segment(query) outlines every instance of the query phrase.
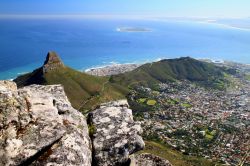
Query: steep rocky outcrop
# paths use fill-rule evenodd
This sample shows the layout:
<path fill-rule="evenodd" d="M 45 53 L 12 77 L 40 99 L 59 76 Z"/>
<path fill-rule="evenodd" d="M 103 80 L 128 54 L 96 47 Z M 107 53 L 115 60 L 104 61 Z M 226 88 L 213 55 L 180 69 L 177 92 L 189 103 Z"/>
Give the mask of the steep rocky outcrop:
<path fill-rule="evenodd" d="M 51 52 L 48 52 L 46 59 L 43 66 L 43 73 L 47 73 L 47 72 L 55 70 L 61 67 L 64 67 L 64 65 L 60 58 L 57 54 L 57 53 L 53 51 L 49 51 Z"/>
<path fill-rule="evenodd" d="M 114 84 L 110 83 L 107 77 L 98 77 L 87 74 L 71 68 L 66 65 L 64 65 L 57 53 L 53 52 L 49 52 L 43 65 L 31 72 L 23 75 L 18 76 L 14 81 L 18 87 L 22 87 L 27 86 L 34 84 L 45 85 L 50 85 L 59 84 L 63 86 L 66 94 L 73 107 L 80 110 L 78 111 L 84 111 L 92 109 L 96 107 L 101 104 L 101 101 L 107 101 L 107 99 L 111 100 L 115 100 L 119 99 L 124 96 L 128 93 L 128 89 Z M 93 100 L 89 99 L 93 98 Z"/>
<path fill-rule="evenodd" d="M 103 104 L 97 109 L 89 114 L 89 128 L 88 128 L 86 119 L 81 113 L 72 107 L 67 98 L 61 85 L 32 85 L 17 89 L 16 83 L 9 81 L 0 81 L 0 165 L 9 166 L 13 166 L 17 165 L 24 166 L 29 165 L 44 166 L 54 166 L 58 165 L 62 166 L 75 165 L 87 166 L 94 165 L 108 166 L 123 165 L 128 165 L 130 162 L 130 155 L 144 148 L 144 143 L 140 135 L 142 130 L 139 122 L 133 122 L 132 110 L 128 109 L 128 104 L 126 100 L 117 101 Z M 89 131 L 92 138 L 92 143 L 89 135 Z"/>
<path fill-rule="evenodd" d="M 8 166 L 11 165 L 45 165 L 49 166 L 60 165 L 64 166 L 73 165 L 78 165 L 87 166 L 91 165 L 91 144 L 85 117 L 79 112 L 72 107 L 67 98 L 61 85 L 46 86 L 36 85 L 32 85 L 21 89 L 17 89 L 16 84 L 8 81 L 0 81 L 0 161 L 0 165 Z"/>
<path fill-rule="evenodd" d="M 128 104 L 126 100 L 122 100 L 120 101 L 106 103 L 101 105 L 99 109 L 97 109 L 89 114 L 89 124 L 93 130 L 92 132 L 93 155 L 94 165 L 102 166 L 123 165 L 128 165 L 130 161 L 129 156 L 134 153 L 138 151 L 143 149 L 145 145 L 140 134 L 143 133 L 139 122 L 133 122 L 132 110 L 128 109 Z"/>
<path fill-rule="evenodd" d="M 162 158 L 154 155 L 152 154 L 147 153 L 143 153 L 143 154 L 136 155 L 135 160 L 134 166 L 172 166 L 172 165 L 169 161 Z"/>

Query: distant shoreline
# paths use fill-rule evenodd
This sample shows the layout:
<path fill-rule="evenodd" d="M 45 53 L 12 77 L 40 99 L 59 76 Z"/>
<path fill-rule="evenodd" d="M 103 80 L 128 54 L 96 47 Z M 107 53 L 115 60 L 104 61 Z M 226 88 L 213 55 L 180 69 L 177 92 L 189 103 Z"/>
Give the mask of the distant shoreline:
<path fill-rule="evenodd" d="M 250 63 L 248 56 L 250 52 L 248 45 L 248 41 L 249 31 L 241 31 L 232 29 L 232 27 L 218 26 L 214 26 L 216 19 L 205 18 L 197 20 L 210 22 L 204 24 L 178 19 L 170 20 L 158 18 L 152 21 L 144 20 L 140 21 L 104 20 L 102 21 L 89 19 L 85 21 L 77 20 L 73 22 L 67 20 L 61 21 L 62 20 L 54 21 L 48 20 L 20 21 L 17 25 L 16 20 L 2 21 L 1 36 L 5 47 L 1 48 L 0 79 L 8 79 L 17 77 L 19 73 L 30 72 L 41 65 L 43 60 L 41 56 L 49 48 L 54 49 L 62 55 L 66 65 L 81 71 L 94 66 L 98 66 L 107 64 L 111 61 L 116 61 L 120 63 L 130 62 L 134 63 L 146 61 L 149 62 L 160 57 L 167 57 L 175 58 L 186 55 L 198 58 L 204 57 L 221 59 L 243 63 Z M 137 32 L 133 29 L 127 30 L 136 32 L 117 32 L 115 28 L 123 28 L 121 27 L 134 28 L 142 28 L 145 30 L 137 29 L 137 31 L 145 31 L 143 32 Z M 14 35 L 20 36 L 12 40 L 8 40 Z M 152 32 L 144 32 L 149 28 Z M 7 28 L 10 33 L 4 33 Z M 52 33 L 54 38 L 50 38 Z M 234 40 L 228 40 L 232 38 L 232 35 Z M 22 27 L 30 27 L 28 29 Z M 20 44 L 24 43 L 20 48 Z M 12 47 L 16 47 L 15 51 Z M 98 25 L 105 24 L 101 26 Z"/>
<path fill-rule="evenodd" d="M 168 59 L 176 59 L 174 58 L 166 58 L 162 59 L 158 59 L 154 61 L 147 62 L 141 63 L 134 63 L 118 64 L 114 64 L 102 66 L 94 67 L 89 68 L 83 71 L 84 72 L 91 75 L 98 76 L 108 76 L 115 75 L 127 72 L 134 70 L 139 67 L 147 63 L 153 63 L 161 60 Z M 205 62 L 210 63 L 212 63 L 216 65 L 226 65 L 230 64 L 237 65 L 241 65 L 246 67 L 250 67 L 250 64 L 245 64 L 237 62 L 231 61 L 210 59 L 208 58 L 194 58 L 194 59 Z"/>
<path fill-rule="evenodd" d="M 198 21 L 198 22 L 206 24 L 221 26 L 225 28 L 240 30 L 246 31 L 250 31 L 250 27 L 247 27 L 239 25 L 227 23 L 220 22 L 219 20 L 206 20 L 204 21 Z"/>
<path fill-rule="evenodd" d="M 131 71 L 137 68 L 143 64 L 110 64 L 112 65 L 100 66 L 102 67 L 89 68 L 83 71 L 85 72 L 85 73 L 96 76 L 106 76 L 115 75 Z"/>
<path fill-rule="evenodd" d="M 142 65 L 147 63 L 151 63 L 159 61 L 165 59 L 176 59 L 174 58 L 157 58 L 159 59 L 151 60 L 147 60 L 138 62 L 124 63 L 111 63 L 106 65 L 102 65 L 98 64 L 96 66 L 85 68 L 79 69 L 81 68 L 77 68 L 75 69 L 81 72 L 84 72 L 91 75 L 101 76 L 105 76 L 114 75 L 126 72 L 133 70 Z M 220 59 L 204 58 L 199 58 L 197 57 L 193 59 L 195 59 L 206 62 L 213 63 L 221 64 L 229 62 L 250 66 L 250 64 L 249 63 L 245 63 Z M 30 69 L 31 70 L 25 69 L 24 72 L 18 72 L 8 71 L 4 73 L 12 73 L 13 76 L 10 75 L 9 77 L 7 76 L 3 78 L 0 78 L 0 80 L 13 80 L 19 76 L 23 74 L 26 74 L 33 71 L 35 69 L 33 68 L 38 67 L 40 66 L 35 66 L 35 67 Z M 0 76 L 5 72 L 0 72 Z M 175 57 L 178 58 L 180 57 Z"/>
<path fill-rule="evenodd" d="M 150 63 L 159 62 L 157 61 L 163 60 L 162 58 L 158 58 L 154 60 L 147 60 L 138 62 L 124 63 L 113 63 L 105 65 L 100 66 L 96 66 L 81 70 L 81 71 L 91 75 L 100 76 L 106 76 L 115 75 L 131 71 L 145 64 Z M 163 58 L 166 59 L 175 59 L 173 58 Z"/>

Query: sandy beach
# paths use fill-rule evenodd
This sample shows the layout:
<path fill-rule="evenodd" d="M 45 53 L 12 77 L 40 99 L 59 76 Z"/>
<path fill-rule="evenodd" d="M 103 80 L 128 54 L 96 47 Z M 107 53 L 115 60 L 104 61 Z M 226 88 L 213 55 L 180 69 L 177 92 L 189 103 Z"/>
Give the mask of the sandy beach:
<path fill-rule="evenodd" d="M 142 65 L 143 64 L 111 64 L 113 65 L 109 65 L 100 67 L 92 68 L 85 70 L 85 72 L 91 75 L 100 76 L 105 76 L 116 75 L 122 73 L 128 72 L 133 70 Z"/>

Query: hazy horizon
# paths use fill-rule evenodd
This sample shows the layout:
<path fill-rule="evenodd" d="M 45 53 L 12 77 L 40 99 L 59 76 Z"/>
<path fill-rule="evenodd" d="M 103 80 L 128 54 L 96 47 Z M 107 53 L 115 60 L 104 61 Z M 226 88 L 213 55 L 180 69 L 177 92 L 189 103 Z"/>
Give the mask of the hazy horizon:
<path fill-rule="evenodd" d="M 2 46 L 0 50 L 2 63 L 0 63 L 0 67 L 1 71 L 9 71 L 1 74 L 5 77 L 15 76 L 19 73 L 30 71 L 43 61 L 44 52 L 51 50 L 58 51 L 69 63 L 73 67 L 77 69 L 88 68 L 92 66 L 100 65 L 104 62 L 116 61 L 120 63 L 130 63 L 136 61 L 142 61 L 163 58 L 174 58 L 182 56 L 191 56 L 195 58 L 205 58 L 229 60 L 246 63 L 250 63 L 248 56 L 250 52 L 248 45 L 250 32 L 250 0 L 244 0 L 239 1 L 233 0 L 180 0 L 176 1 L 168 0 L 108 0 L 104 1 L 96 0 L 55 0 L 51 1 L 47 0 L 10 0 L 0 0 L 0 30 L 1 38 L 0 42 Z M 126 27 L 144 29 L 152 29 L 151 33 L 145 32 L 130 33 L 116 30 L 121 27 Z M 10 57 L 14 60 L 9 61 Z"/>
<path fill-rule="evenodd" d="M 246 0 L 236 1 L 238 0 L 205 0 L 201 1 L 195 0 L 188 0 L 190 1 L 182 0 L 175 1 L 169 0 L 139 0 L 135 1 L 131 0 L 124 1 L 120 0 L 108 0 L 104 1 L 94 0 L 77 0 L 73 1 L 65 0 L 55 0 L 51 1 L 47 0 L 39 0 L 35 1 L 29 0 L 21 0 L 23 1 L 15 0 L 10 1 L 8 0 L 2 0 L 0 3 L 0 15 L 68 15 L 80 15 L 84 14 L 93 15 L 144 15 L 153 16 L 176 17 L 186 17 L 227 18 L 246 18 L 250 16 L 250 12 L 249 8 L 250 4 L 250 1 Z"/>
<path fill-rule="evenodd" d="M 36 19 L 43 18 L 43 19 L 50 18 L 73 18 L 71 19 L 78 18 L 114 18 L 119 19 L 117 18 L 124 19 L 155 19 L 153 18 L 162 19 L 186 19 L 250 19 L 250 17 L 217 17 L 213 16 L 209 17 L 195 16 L 197 17 L 191 16 L 175 16 L 157 15 L 137 14 L 93 14 L 0 14 L 0 19 L 5 19 L 26 18 L 38 18 Z"/>

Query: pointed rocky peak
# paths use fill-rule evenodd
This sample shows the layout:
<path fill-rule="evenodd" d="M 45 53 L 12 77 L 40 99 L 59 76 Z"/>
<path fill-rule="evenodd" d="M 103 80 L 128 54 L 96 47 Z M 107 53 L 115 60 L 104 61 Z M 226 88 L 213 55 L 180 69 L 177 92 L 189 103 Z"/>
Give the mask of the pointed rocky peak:
<path fill-rule="evenodd" d="M 46 57 L 46 59 L 44 63 L 44 65 L 48 64 L 61 63 L 62 63 L 62 61 L 59 56 L 58 56 L 56 52 L 52 51 L 49 51 Z"/>
<path fill-rule="evenodd" d="M 49 51 L 47 55 L 46 59 L 43 66 L 43 72 L 46 73 L 50 71 L 55 70 L 61 67 L 64 67 L 64 65 L 61 59 L 60 58 L 57 54 L 57 53 L 53 51 Z"/>

